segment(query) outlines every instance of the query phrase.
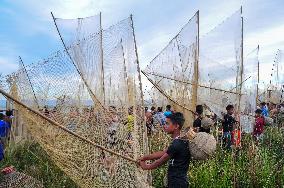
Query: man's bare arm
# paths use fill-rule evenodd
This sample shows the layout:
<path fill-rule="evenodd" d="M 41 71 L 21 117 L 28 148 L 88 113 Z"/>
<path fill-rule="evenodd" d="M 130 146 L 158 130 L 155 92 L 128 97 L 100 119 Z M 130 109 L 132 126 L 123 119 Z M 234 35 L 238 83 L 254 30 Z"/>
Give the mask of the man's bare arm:
<path fill-rule="evenodd" d="M 170 157 L 165 151 L 164 155 L 152 163 L 150 164 L 146 164 L 146 162 L 144 161 L 140 161 L 140 165 L 143 170 L 150 170 L 155 169 L 167 162 L 170 158 Z"/>
<path fill-rule="evenodd" d="M 164 151 L 160 151 L 152 153 L 153 154 L 146 155 L 138 159 L 140 161 L 154 160 L 157 159 L 161 158 L 166 152 L 166 150 Z"/>

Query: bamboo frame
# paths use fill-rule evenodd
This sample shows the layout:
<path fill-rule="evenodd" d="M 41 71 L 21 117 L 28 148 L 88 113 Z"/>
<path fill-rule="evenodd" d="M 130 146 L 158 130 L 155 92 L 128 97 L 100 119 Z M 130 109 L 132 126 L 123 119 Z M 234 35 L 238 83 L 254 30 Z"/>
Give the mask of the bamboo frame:
<path fill-rule="evenodd" d="M 23 103 L 19 101 L 1 89 L 0 88 L 0 93 L 2 94 L 6 97 L 13 101 L 19 105 L 44 119 L 54 126 L 59 128 L 78 138 L 79 139 L 83 140 L 83 141 L 88 143 L 100 149 L 110 153 L 114 155 L 118 156 L 129 161 L 137 163 L 136 162 L 136 160 L 132 158 L 128 157 L 113 151 L 102 146 L 91 141 L 86 138 L 75 133 L 64 127 L 55 121 L 51 119 L 40 113 L 40 112 L 33 109 L 27 106 Z"/>

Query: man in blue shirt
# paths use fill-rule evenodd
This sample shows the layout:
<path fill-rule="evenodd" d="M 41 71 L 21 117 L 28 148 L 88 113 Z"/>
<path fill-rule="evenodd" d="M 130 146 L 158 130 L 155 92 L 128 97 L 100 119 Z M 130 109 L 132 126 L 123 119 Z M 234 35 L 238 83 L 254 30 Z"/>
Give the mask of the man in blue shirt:
<path fill-rule="evenodd" d="M 261 105 L 262 114 L 263 116 L 268 117 L 269 116 L 269 112 L 265 102 L 263 102 L 259 105 Z"/>
<path fill-rule="evenodd" d="M 5 137 L 4 138 L 8 136 L 10 128 L 11 128 L 9 124 L 5 121 L 4 120 L 4 114 L 0 113 L 0 136 L 1 138 Z"/>
<path fill-rule="evenodd" d="M 1 161 L 4 157 L 4 147 L 5 141 L 9 133 L 10 128 L 11 128 L 9 124 L 5 121 L 4 120 L 4 114 L 0 113 L 0 159 Z"/>

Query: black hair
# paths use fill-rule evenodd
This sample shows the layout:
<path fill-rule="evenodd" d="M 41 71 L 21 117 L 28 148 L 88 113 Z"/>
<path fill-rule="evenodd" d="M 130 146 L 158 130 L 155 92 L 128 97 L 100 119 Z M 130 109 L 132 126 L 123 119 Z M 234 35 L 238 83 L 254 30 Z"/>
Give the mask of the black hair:
<path fill-rule="evenodd" d="M 231 105 L 227 105 L 226 110 L 228 111 L 234 108 L 234 106 L 230 104 Z"/>
<path fill-rule="evenodd" d="M 177 113 L 173 113 L 166 117 L 170 119 L 173 124 L 177 124 L 179 125 L 179 129 L 181 129 L 183 126 L 185 121 L 184 116 L 181 112 L 175 112 Z"/>
<path fill-rule="evenodd" d="M 8 116 L 9 117 L 13 115 L 13 111 L 11 110 L 7 110 L 6 112 L 6 116 Z"/>
<path fill-rule="evenodd" d="M 151 111 L 154 111 L 156 109 L 153 105 L 151 108 Z"/>
<path fill-rule="evenodd" d="M 157 110 L 158 112 L 162 112 L 163 110 L 163 108 L 162 107 L 158 107 Z"/>
<path fill-rule="evenodd" d="M 168 110 L 170 110 L 171 109 L 171 105 L 167 105 L 166 108 Z"/>
<path fill-rule="evenodd" d="M 259 103 L 263 106 L 265 106 L 267 104 L 264 102 Z"/>
<path fill-rule="evenodd" d="M 203 113 L 203 106 L 201 105 L 197 105 L 196 108 L 196 113 L 200 115 Z"/>
<path fill-rule="evenodd" d="M 258 109 L 256 110 L 255 111 L 256 114 L 261 114 L 262 112 L 262 110 L 260 109 Z"/>
<path fill-rule="evenodd" d="M 0 113 L 0 120 L 3 120 L 4 118 L 4 114 Z"/>
<path fill-rule="evenodd" d="M 149 110 L 148 109 L 148 107 L 145 107 L 145 111 Z"/>

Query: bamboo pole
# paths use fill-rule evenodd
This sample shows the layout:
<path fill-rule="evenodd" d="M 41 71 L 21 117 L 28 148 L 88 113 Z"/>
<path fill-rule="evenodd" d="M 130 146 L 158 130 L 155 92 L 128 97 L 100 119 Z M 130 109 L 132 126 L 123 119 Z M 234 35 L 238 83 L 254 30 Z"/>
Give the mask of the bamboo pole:
<path fill-rule="evenodd" d="M 35 99 L 37 107 L 38 107 L 39 110 L 40 108 L 36 95 L 35 94 L 35 92 L 33 86 L 29 77 L 28 73 L 24 64 L 21 57 L 19 55 L 19 60 L 27 77 L 28 81 L 30 85 Z"/>
<path fill-rule="evenodd" d="M 242 10 L 242 6 L 241 9 L 241 59 L 240 74 L 240 81 L 239 92 L 240 94 L 242 90 L 243 78 L 243 62 L 244 64 L 243 58 L 244 60 L 243 56 L 244 52 L 243 54 L 243 42 L 244 44 L 243 39 L 243 21 Z M 240 108 L 241 99 L 241 95 L 239 95 L 238 104 L 238 111 L 239 113 L 241 109 Z"/>
<path fill-rule="evenodd" d="M 208 86 L 197 84 L 195 84 L 191 82 L 187 81 L 183 81 L 176 79 L 161 75 L 152 73 L 148 73 L 144 72 L 146 74 L 150 74 L 154 76 L 160 77 L 162 78 L 171 80 L 187 84 L 192 85 L 197 85 L 199 87 L 205 88 L 213 90 L 217 90 L 218 91 L 230 93 L 235 94 L 239 94 L 237 95 L 241 94 L 233 91 L 227 90 L 225 90 L 221 89 Z"/>
<path fill-rule="evenodd" d="M 84 141 L 100 149 L 110 153 L 114 155 L 118 156 L 129 161 L 137 163 L 136 162 L 136 160 L 132 158 L 128 157 L 113 151 L 102 146 L 91 141 L 86 138 L 75 133 L 66 128 L 55 121 L 49 118 L 37 111 L 27 106 L 23 103 L 13 97 L 12 96 L 1 89 L 0 88 L 0 93 L 1 93 L 6 97 L 10 99 L 19 105 L 31 112 L 39 116 L 44 119 L 52 125 L 59 128 L 68 133 Z"/>
<path fill-rule="evenodd" d="M 148 139 L 147 135 L 146 122 L 144 106 L 144 101 L 142 85 L 141 76 L 141 71 L 139 63 L 139 58 L 137 48 L 137 44 L 136 39 L 134 25 L 133 20 L 133 16 L 131 13 L 130 17 L 131 25 L 130 23 L 132 30 L 132 34 L 134 43 L 134 47 L 136 56 L 136 63 L 137 67 L 139 84 L 140 94 L 141 105 L 142 113 L 143 120 L 142 125 L 143 125 L 141 131 L 142 129 L 143 135 L 142 133 L 143 143 L 143 150 L 145 150 L 148 154 L 149 150 Z M 138 125 L 137 125 L 136 118 L 134 118 L 134 126 L 137 126 L 137 129 L 138 129 Z M 135 86 L 134 91 L 135 93 L 134 98 L 135 96 L 134 100 L 136 100 L 136 94 L 137 90 Z M 134 114 L 136 110 L 136 108 L 135 107 L 134 110 Z M 135 82 L 134 83 L 135 85 Z"/>
<path fill-rule="evenodd" d="M 257 65 L 257 84 L 256 99 L 256 106 L 258 102 L 259 92 L 259 82 L 260 78 L 259 69 L 260 67 L 258 55 L 259 53 L 259 46 L 258 44 L 257 51 L 257 62 L 258 60 Z"/>
<path fill-rule="evenodd" d="M 104 106 L 106 101 L 105 86 L 105 82 L 104 69 L 103 48 L 103 33 L 102 24 L 102 20 L 101 11 L 99 15 L 100 19 L 100 23 L 99 21 L 100 25 L 100 57 L 101 63 L 102 79 L 101 77 L 102 81 L 102 88 L 103 102 Z"/>

